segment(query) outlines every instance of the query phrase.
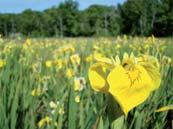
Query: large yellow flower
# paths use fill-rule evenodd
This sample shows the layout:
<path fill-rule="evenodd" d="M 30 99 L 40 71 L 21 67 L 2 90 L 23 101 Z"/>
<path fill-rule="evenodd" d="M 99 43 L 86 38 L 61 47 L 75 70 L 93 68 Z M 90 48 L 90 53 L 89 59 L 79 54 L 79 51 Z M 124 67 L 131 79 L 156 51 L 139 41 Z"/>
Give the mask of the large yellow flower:
<path fill-rule="evenodd" d="M 132 109 L 146 100 L 152 91 L 158 88 L 160 84 L 161 78 L 160 80 L 159 65 L 157 59 L 151 56 L 147 56 L 135 57 L 132 53 L 130 57 L 129 55 L 125 53 L 122 62 L 120 60 L 118 56 L 117 55 L 115 60 L 113 60 L 103 57 L 96 58 L 97 63 L 93 64 L 89 69 L 89 78 L 91 85 L 91 86 L 95 91 L 108 92 L 113 96 L 120 105 L 122 109 L 126 115 Z"/>

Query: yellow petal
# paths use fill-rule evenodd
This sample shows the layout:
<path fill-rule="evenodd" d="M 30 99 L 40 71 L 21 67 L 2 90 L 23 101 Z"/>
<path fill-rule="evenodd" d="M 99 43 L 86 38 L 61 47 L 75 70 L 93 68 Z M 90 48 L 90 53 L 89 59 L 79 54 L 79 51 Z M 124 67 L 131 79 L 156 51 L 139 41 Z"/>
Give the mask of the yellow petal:
<path fill-rule="evenodd" d="M 128 59 L 129 59 L 129 57 L 128 53 L 125 52 L 123 56 L 123 62 Z"/>
<path fill-rule="evenodd" d="M 116 65 L 120 65 L 121 62 L 119 56 L 117 54 L 115 58 Z"/>
<path fill-rule="evenodd" d="M 52 66 L 52 61 L 51 60 L 47 60 L 45 63 L 47 68 L 53 67 Z"/>
<path fill-rule="evenodd" d="M 95 55 L 94 58 L 97 62 L 102 63 L 102 65 L 106 65 L 104 66 L 110 69 L 114 68 L 114 64 L 112 60 L 108 58 L 104 57 L 100 55 Z"/>
<path fill-rule="evenodd" d="M 137 59 L 141 61 L 140 62 L 139 64 L 143 66 L 145 68 L 152 80 L 153 85 L 151 86 L 153 86 L 153 90 L 157 89 L 160 85 L 161 81 L 161 76 L 159 70 L 159 65 L 158 61 L 155 57 L 149 56 L 144 56 L 144 58 L 143 56 L 141 60 L 141 58 Z"/>
<path fill-rule="evenodd" d="M 125 70 L 122 66 L 118 66 L 112 70 L 108 76 L 107 80 L 109 85 L 109 91 L 114 97 L 117 100 L 125 114 L 126 114 L 126 116 L 129 111 L 143 102 L 147 99 L 151 91 L 151 87 L 152 83 L 151 79 L 146 70 L 141 66 L 136 66 L 134 70 L 133 71 L 129 71 Z"/>
<path fill-rule="evenodd" d="M 130 58 L 135 58 L 133 51 L 130 55 Z"/>
<path fill-rule="evenodd" d="M 165 106 L 160 108 L 156 110 L 156 112 L 160 112 L 164 111 L 173 110 L 173 105 L 167 105 L 169 106 Z"/>
<path fill-rule="evenodd" d="M 109 87 L 108 86 L 106 80 L 106 71 L 102 64 L 100 63 L 95 63 L 97 64 L 93 64 L 89 69 L 89 75 L 88 73 L 89 77 L 89 78 L 91 85 L 91 87 L 96 91 L 107 92 Z"/>

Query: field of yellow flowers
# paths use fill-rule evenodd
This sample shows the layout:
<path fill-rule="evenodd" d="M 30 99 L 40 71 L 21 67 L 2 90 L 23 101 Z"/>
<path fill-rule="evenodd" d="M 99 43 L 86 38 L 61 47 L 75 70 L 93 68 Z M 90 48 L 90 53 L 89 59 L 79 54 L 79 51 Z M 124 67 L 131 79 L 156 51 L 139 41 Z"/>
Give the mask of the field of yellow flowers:
<path fill-rule="evenodd" d="M 47 39 L 0 39 L 0 129 L 90 129 L 171 129 L 173 125 L 173 60 L 173 39 L 160 39 L 152 36 L 147 38 L 124 36 L 114 38 L 77 38 Z"/>

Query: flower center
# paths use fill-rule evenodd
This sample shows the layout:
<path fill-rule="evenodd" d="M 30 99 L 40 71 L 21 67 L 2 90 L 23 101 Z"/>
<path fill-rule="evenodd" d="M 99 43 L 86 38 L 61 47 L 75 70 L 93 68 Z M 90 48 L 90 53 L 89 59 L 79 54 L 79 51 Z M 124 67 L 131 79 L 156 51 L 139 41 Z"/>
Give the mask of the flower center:
<path fill-rule="evenodd" d="M 141 75 L 141 73 L 137 68 L 133 67 L 133 69 L 127 71 L 127 73 L 126 73 L 131 83 L 130 82 L 130 87 L 132 87 L 137 80 L 139 82 L 141 79 L 140 73 Z"/>

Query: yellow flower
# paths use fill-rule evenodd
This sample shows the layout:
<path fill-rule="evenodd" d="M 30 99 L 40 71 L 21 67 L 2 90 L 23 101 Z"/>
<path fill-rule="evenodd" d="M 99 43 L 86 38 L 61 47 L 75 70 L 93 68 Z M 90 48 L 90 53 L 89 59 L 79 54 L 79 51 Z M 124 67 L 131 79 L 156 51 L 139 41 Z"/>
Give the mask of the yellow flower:
<path fill-rule="evenodd" d="M 93 60 L 93 55 L 91 54 L 85 58 L 85 61 L 88 62 L 92 62 Z"/>
<path fill-rule="evenodd" d="M 75 54 L 71 56 L 70 55 L 70 59 L 73 64 L 79 65 L 80 63 L 80 58 L 78 54 Z"/>
<path fill-rule="evenodd" d="M 52 101 L 49 103 L 49 105 L 50 107 L 56 109 L 57 108 L 57 104 Z"/>
<path fill-rule="evenodd" d="M 46 124 L 51 124 L 49 123 L 53 120 L 48 116 L 47 116 L 43 118 L 38 122 L 39 129 L 40 128 L 42 127 Z"/>
<path fill-rule="evenodd" d="M 92 88 L 97 91 L 107 92 L 109 88 L 109 87 L 105 79 L 106 77 L 106 70 L 104 66 L 100 63 L 95 63 L 97 64 L 94 64 L 90 67 L 89 72 L 89 78 Z"/>
<path fill-rule="evenodd" d="M 25 50 L 29 48 L 27 47 L 31 45 L 31 40 L 29 39 L 27 39 L 23 45 L 23 47 Z"/>
<path fill-rule="evenodd" d="M 6 63 L 6 61 L 1 59 L 0 60 L 0 68 L 4 67 Z"/>
<path fill-rule="evenodd" d="M 45 62 L 46 67 L 48 68 L 52 67 L 52 61 L 48 60 Z"/>
<path fill-rule="evenodd" d="M 120 44 L 116 44 L 115 47 L 116 51 L 117 50 L 121 48 L 121 45 Z"/>
<path fill-rule="evenodd" d="M 31 95 L 34 96 L 39 96 L 43 94 L 47 89 L 48 88 L 43 88 L 42 90 L 39 86 L 39 88 L 36 88 L 32 90 Z"/>
<path fill-rule="evenodd" d="M 81 77 L 75 77 L 74 80 L 74 91 L 79 91 L 83 90 L 84 87 L 86 83 L 85 78 Z"/>
<path fill-rule="evenodd" d="M 163 55 L 162 62 L 164 64 L 171 64 L 172 61 L 170 57 L 164 56 Z"/>
<path fill-rule="evenodd" d="M 78 94 L 75 98 L 75 102 L 78 103 L 80 102 L 80 96 Z"/>
<path fill-rule="evenodd" d="M 74 47 L 70 45 L 68 45 L 61 47 L 59 50 L 59 52 L 63 53 L 64 52 L 69 52 L 74 53 L 75 52 L 75 48 Z"/>
<path fill-rule="evenodd" d="M 31 40 L 29 39 L 28 38 L 25 42 L 25 44 L 29 45 L 27 46 L 31 45 Z"/>
<path fill-rule="evenodd" d="M 34 96 L 40 96 L 42 93 L 41 89 L 33 89 L 31 93 L 33 97 Z"/>
<path fill-rule="evenodd" d="M 120 60 L 118 56 L 116 56 L 116 59 L 111 62 L 111 59 L 105 58 L 99 58 L 99 62 L 92 65 L 89 69 L 89 78 L 91 85 L 92 88 L 97 91 L 105 92 L 109 92 L 117 101 L 120 105 L 125 114 L 127 115 L 130 110 L 142 103 L 147 99 L 151 92 L 159 87 L 161 79 L 160 80 L 159 65 L 157 59 L 153 57 L 149 56 L 144 56 L 136 58 L 132 53 L 130 57 L 127 53 L 125 53 L 121 64 Z"/>
<path fill-rule="evenodd" d="M 63 105 L 62 107 L 60 107 L 58 112 L 61 116 L 62 115 L 65 113 Z"/>
<path fill-rule="evenodd" d="M 63 67 L 63 63 L 62 59 L 59 59 L 54 62 L 58 69 L 61 69 Z"/>
<path fill-rule="evenodd" d="M 74 73 L 73 69 L 69 68 L 66 70 L 66 75 L 69 79 L 70 78 L 74 75 Z"/>

